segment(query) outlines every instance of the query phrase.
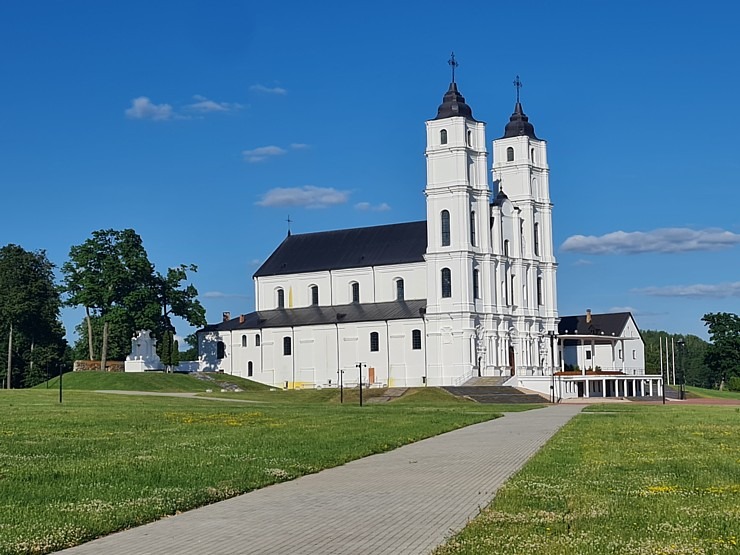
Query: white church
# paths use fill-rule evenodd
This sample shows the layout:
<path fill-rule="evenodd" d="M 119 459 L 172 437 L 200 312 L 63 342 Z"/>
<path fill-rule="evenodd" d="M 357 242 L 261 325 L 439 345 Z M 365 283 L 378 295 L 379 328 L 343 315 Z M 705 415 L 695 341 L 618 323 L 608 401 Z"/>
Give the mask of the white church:
<path fill-rule="evenodd" d="M 632 317 L 608 320 L 614 329 L 559 329 L 556 276 L 546 141 L 537 136 L 518 99 L 502 136 L 492 141 L 491 187 L 484 122 L 477 121 L 455 83 L 454 77 L 434 118 L 426 122 L 426 221 L 302 234 L 289 234 L 254 275 L 256 311 L 232 318 L 225 312 L 223 321 L 198 331 L 201 370 L 226 372 L 285 389 L 349 386 L 406 387 L 460 385 L 478 376 L 503 377 L 508 384 L 559 397 L 653 394 L 663 385 L 655 376 L 646 390 L 642 341 Z M 603 360 L 601 368 L 580 364 L 577 372 L 566 370 L 567 360 L 584 355 L 588 347 Z M 640 351 L 639 361 L 623 354 Z"/>

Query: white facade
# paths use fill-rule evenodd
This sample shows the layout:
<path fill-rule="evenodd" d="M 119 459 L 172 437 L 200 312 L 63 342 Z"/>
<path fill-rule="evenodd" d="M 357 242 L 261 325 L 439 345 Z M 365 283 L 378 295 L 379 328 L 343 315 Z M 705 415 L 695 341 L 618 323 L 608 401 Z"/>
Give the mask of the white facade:
<path fill-rule="evenodd" d="M 484 123 L 475 120 L 469 107 L 452 82 L 435 119 L 426 122 L 427 150 L 426 221 L 287 237 L 254 276 L 256 311 L 199 331 L 199 350 L 203 368 L 247 377 L 279 388 L 335 387 L 340 379 L 349 386 L 360 381 L 360 363 L 363 383 L 391 386 L 458 385 L 474 376 L 507 376 L 511 385 L 542 382 L 542 393 L 550 392 L 550 382 L 542 378 L 552 374 L 557 354 L 557 293 L 546 141 L 537 138 L 518 101 L 502 138 L 492 141 L 493 163 L 489 169 Z M 393 242 L 409 239 L 399 235 L 410 235 L 409 243 L 393 251 Z M 380 245 L 373 246 L 366 237 L 383 237 Z M 356 254 L 346 242 L 357 241 Z M 315 261 L 306 251 L 315 251 Z"/>

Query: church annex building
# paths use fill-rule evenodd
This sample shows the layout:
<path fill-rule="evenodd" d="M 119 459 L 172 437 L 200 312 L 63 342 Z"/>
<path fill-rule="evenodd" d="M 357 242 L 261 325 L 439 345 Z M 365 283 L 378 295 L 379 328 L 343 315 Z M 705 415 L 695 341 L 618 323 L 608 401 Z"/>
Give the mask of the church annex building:
<path fill-rule="evenodd" d="M 453 79 L 434 118 L 426 122 L 426 221 L 303 234 L 289 234 L 254 275 L 256 311 L 209 325 L 198 332 L 201 369 L 229 373 L 285 389 L 358 385 L 358 363 L 362 363 L 362 382 L 371 386 L 405 387 L 459 385 L 476 376 L 505 376 L 508 384 L 562 397 L 660 394 L 662 382 L 659 376 L 645 376 L 643 346 L 638 329 L 630 313 L 559 318 L 546 141 L 539 138 L 518 100 L 502 136 L 492 141 L 491 189 L 484 122 L 477 121 Z"/>

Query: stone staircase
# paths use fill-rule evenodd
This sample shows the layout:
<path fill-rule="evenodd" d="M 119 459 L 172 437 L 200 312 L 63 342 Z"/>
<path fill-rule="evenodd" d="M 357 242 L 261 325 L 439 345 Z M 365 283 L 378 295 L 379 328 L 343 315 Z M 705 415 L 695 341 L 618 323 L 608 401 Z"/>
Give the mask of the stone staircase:
<path fill-rule="evenodd" d="M 461 386 L 446 386 L 441 388 L 454 395 L 467 398 L 480 403 L 544 403 L 549 402 L 545 397 L 532 393 L 525 393 L 513 387 L 501 385 L 510 378 L 508 377 L 476 377 L 469 380 Z"/>
<path fill-rule="evenodd" d="M 374 397 L 369 397 L 366 402 L 368 404 L 385 403 L 402 396 L 408 391 L 408 388 L 389 388 L 384 391 L 382 395 Z"/>

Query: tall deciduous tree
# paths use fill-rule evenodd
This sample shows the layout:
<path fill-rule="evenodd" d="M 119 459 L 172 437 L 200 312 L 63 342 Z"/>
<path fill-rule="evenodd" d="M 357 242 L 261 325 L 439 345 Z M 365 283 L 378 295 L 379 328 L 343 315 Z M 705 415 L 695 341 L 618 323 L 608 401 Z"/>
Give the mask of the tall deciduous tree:
<path fill-rule="evenodd" d="M 29 252 L 17 245 L 10 244 L 0 248 L 0 323 L 2 352 L 7 354 L 7 363 L 2 371 L 5 387 L 30 386 L 43 381 L 48 365 L 57 365 L 62 362 L 66 345 L 64 330 L 59 318 L 61 302 L 59 292 L 54 282 L 53 264 L 48 260 L 44 251 Z"/>
<path fill-rule="evenodd" d="M 740 376 L 740 318 L 737 314 L 721 312 L 705 314 L 702 320 L 708 327 L 711 343 L 707 350 L 705 359 L 715 383 L 721 387 L 730 378 L 734 376 Z"/>
<path fill-rule="evenodd" d="M 169 269 L 164 276 L 156 271 L 149 259 L 140 236 L 132 229 L 121 230 L 102 230 L 93 232 L 92 237 L 80 245 L 71 247 L 69 260 L 62 268 L 65 278 L 64 282 L 68 305 L 85 307 L 87 312 L 85 325 L 77 328 L 81 337 L 87 338 L 89 357 L 94 360 L 92 337 L 102 337 L 101 368 L 108 356 L 121 360 L 128 354 L 133 333 L 141 328 L 151 330 L 160 343 L 166 331 L 174 332 L 170 316 L 180 316 L 194 326 L 205 325 L 205 312 L 197 297 L 197 291 L 192 284 L 183 284 L 189 271 L 196 272 L 196 266 L 184 265 Z"/>

